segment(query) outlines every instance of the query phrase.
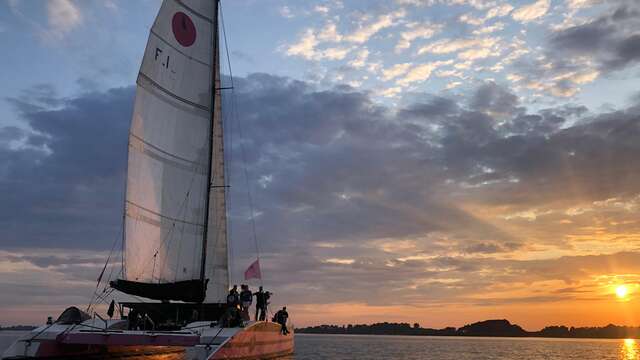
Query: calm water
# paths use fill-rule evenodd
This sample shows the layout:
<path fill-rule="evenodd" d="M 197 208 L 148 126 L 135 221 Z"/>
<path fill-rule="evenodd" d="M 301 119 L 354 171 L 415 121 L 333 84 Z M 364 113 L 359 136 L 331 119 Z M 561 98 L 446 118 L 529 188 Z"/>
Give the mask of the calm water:
<path fill-rule="evenodd" d="M 373 360 L 384 359 L 406 359 L 461 360 L 524 359 L 539 360 L 558 359 L 603 360 L 608 359 L 625 360 L 640 359 L 640 341 L 628 340 L 547 339 L 481 338 L 379 336 L 300 335 L 296 335 L 296 355 L 285 360 L 318 360 L 323 359 L 340 360 L 363 359 Z M 10 345 L 22 332 L 0 332 L 0 352 Z"/>

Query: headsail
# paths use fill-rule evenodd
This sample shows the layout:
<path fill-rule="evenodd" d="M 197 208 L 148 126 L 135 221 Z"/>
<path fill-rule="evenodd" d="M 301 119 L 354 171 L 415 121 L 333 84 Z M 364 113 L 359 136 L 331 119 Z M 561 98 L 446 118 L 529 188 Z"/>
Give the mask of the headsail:
<path fill-rule="evenodd" d="M 207 296 L 208 301 L 221 302 L 228 287 L 226 221 L 223 186 L 221 198 L 216 190 L 219 182 L 224 186 L 223 160 L 220 156 L 222 147 L 219 94 L 212 94 L 214 83 L 219 82 L 217 23 L 217 0 L 164 0 L 151 30 L 138 78 L 133 117 L 130 131 L 126 201 L 125 207 L 124 278 L 111 283 L 113 287 L 127 293 L 154 299 L 200 302 L 205 298 L 204 288 L 208 280 L 212 296 Z M 210 195 L 209 184 L 214 184 Z"/>

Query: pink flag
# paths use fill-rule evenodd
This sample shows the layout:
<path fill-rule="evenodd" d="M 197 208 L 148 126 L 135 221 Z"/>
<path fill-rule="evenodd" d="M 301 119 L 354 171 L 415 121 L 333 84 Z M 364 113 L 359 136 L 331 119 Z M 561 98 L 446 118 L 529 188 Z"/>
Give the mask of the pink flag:
<path fill-rule="evenodd" d="M 259 259 L 258 259 L 252 263 L 247 269 L 244 274 L 245 281 L 254 278 L 261 279 L 261 272 L 260 268 Z"/>

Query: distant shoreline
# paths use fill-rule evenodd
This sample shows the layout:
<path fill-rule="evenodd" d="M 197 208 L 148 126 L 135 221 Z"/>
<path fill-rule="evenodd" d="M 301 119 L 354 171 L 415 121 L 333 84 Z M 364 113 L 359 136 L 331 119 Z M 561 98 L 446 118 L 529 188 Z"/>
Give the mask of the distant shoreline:
<path fill-rule="evenodd" d="M 14 326 L 4 327 L 0 327 L 0 331 L 30 331 L 38 327 L 34 326 L 26 325 L 16 325 Z"/>
<path fill-rule="evenodd" d="M 379 323 L 368 325 L 325 325 L 302 328 L 296 328 L 296 333 L 301 334 L 363 335 L 394 335 L 417 336 L 491 337 L 547 338 L 580 339 L 615 339 L 640 338 L 640 327 L 617 326 L 612 324 L 602 327 L 583 327 L 549 326 L 539 331 L 527 331 L 518 325 L 512 324 L 506 319 L 499 320 L 488 320 L 466 325 L 460 328 L 448 327 L 441 329 L 422 328 L 417 323 L 412 325 L 405 323 Z"/>
<path fill-rule="evenodd" d="M 327 335 L 363 337 L 374 336 L 403 337 L 410 337 L 419 338 L 423 337 L 428 338 L 457 338 L 462 339 L 466 338 L 485 339 L 528 339 L 567 340 L 632 340 L 640 342 L 640 336 L 635 338 L 633 337 L 608 338 L 586 337 L 560 337 L 538 336 L 472 336 L 450 335 L 417 335 L 395 334 L 346 334 L 324 333 L 315 333 L 301 332 L 296 328 L 295 333 L 296 336 L 318 336 Z"/>

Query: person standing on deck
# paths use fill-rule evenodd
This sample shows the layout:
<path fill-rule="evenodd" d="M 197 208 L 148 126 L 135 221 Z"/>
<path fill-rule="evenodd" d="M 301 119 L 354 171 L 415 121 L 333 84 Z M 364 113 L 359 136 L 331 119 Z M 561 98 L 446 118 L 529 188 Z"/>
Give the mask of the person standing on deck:
<path fill-rule="evenodd" d="M 270 304 L 269 300 L 272 294 L 271 292 L 267 291 L 265 293 L 265 299 L 263 315 L 263 320 L 266 320 L 267 313 L 268 311 L 268 307 Z"/>
<path fill-rule="evenodd" d="M 140 317 L 139 312 L 132 308 L 129 312 L 127 319 L 128 319 L 128 330 L 138 330 L 139 319 Z"/>
<path fill-rule="evenodd" d="M 249 321 L 250 319 L 249 313 L 249 309 L 252 303 L 253 295 L 251 291 L 250 290 L 248 285 L 242 284 L 244 285 L 241 285 L 242 290 L 240 293 L 241 309 L 242 315 L 242 319 L 245 321 Z"/>
<path fill-rule="evenodd" d="M 237 285 L 234 285 L 232 289 L 230 290 L 228 295 L 227 298 L 227 306 L 230 307 L 237 307 L 239 304 L 240 298 L 239 300 L 239 295 L 237 289 Z"/>
<path fill-rule="evenodd" d="M 256 307 L 255 320 L 258 321 L 264 321 L 266 317 L 266 295 L 264 291 L 263 293 L 263 288 L 264 287 L 260 286 L 258 291 L 253 294 L 256 298 Z"/>
<path fill-rule="evenodd" d="M 288 318 L 288 313 L 286 310 L 286 306 L 285 306 L 275 314 L 274 319 L 275 321 L 281 325 L 281 334 L 286 335 L 289 333 L 289 332 L 286 325 Z"/>

